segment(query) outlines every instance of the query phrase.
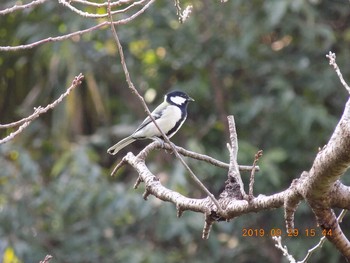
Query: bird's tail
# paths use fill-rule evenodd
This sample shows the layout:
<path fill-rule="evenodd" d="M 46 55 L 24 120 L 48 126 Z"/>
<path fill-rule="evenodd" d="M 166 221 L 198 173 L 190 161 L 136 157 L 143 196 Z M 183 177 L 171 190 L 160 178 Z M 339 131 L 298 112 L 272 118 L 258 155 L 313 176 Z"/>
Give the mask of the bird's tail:
<path fill-rule="evenodd" d="M 130 136 L 123 139 L 108 149 L 107 152 L 108 153 L 112 155 L 114 155 L 116 154 L 122 149 L 128 145 L 135 141 L 135 139 L 131 136 Z"/>

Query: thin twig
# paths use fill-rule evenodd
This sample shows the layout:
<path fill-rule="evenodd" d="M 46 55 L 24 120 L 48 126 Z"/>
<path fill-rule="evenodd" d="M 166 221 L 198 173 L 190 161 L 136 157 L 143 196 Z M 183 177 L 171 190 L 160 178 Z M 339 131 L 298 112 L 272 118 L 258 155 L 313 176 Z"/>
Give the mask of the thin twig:
<path fill-rule="evenodd" d="M 196 160 L 203 161 L 215 166 L 226 169 L 229 169 L 229 164 L 218 160 L 212 157 L 202 154 L 197 153 L 175 145 L 177 151 L 182 155 Z M 155 149 L 161 149 L 172 150 L 172 147 L 167 143 L 161 143 L 157 141 L 154 141 L 145 147 L 143 151 L 146 154 L 142 154 L 142 156 L 143 160 L 147 156 L 149 152 Z M 117 164 L 111 173 L 111 176 L 114 176 L 117 171 L 124 165 L 127 163 L 125 161 L 123 157 L 120 163 Z M 253 166 L 243 165 L 238 165 L 239 171 L 251 171 L 253 168 Z M 255 171 L 259 171 L 259 166 L 255 166 Z"/>
<path fill-rule="evenodd" d="M 89 1 L 81 0 L 70 0 L 70 2 L 78 3 L 81 4 L 85 5 L 99 8 L 103 7 L 107 7 L 109 5 L 108 2 L 98 3 L 93 2 Z M 118 0 L 120 1 L 112 2 L 110 4 L 111 7 L 118 6 L 122 5 L 127 4 L 133 1 L 134 0 Z"/>
<path fill-rule="evenodd" d="M 59 3 L 70 9 L 72 11 L 76 13 L 81 16 L 89 18 L 103 18 L 108 17 L 108 13 L 98 14 L 86 12 L 80 10 L 72 5 L 71 5 L 70 1 L 63 0 L 59 0 Z M 133 3 L 126 7 L 122 9 L 116 10 L 111 12 L 112 15 L 123 13 L 124 13 L 136 6 L 144 5 L 145 2 L 149 0 L 141 0 L 139 1 L 133 2 Z"/>
<path fill-rule="evenodd" d="M 17 130 L 11 133 L 7 136 L 4 138 L 0 140 L 0 144 L 6 143 L 7 142 L 11 140 L 16 136 L 22 132 L 23 132 L 24 129 L 28 127 L 31 122 L 32 121 L 28 121 L 24 123 L 17 129 Z"/>
<path fill-rule="evenodd" d="M 337 74 L 342 84 L 346 90 L 350 93 L 350 88 L 344 79 L 341 72 L 339 67 L 338 66 L 336 62 L 336 54 L 330 51 L 329 52 L 326 56 L 329 60 L 329 64 L 333 67 Z"/>
<path fill-rule="evenodd" d="M 19 3 L 18 5 L 16 4 L 13 6 L 9 8 L 2 10 L 0 10 L 0 15 L 4 15 L 10 13 L 20 10 L 27 9 L 25 8 L 30 8 L 43 3 L 47 1 L 48 0 L 35 0 L 31 2 L 30 3 L 21 5 Z"/>
<path fill-rule="evenodd" d="M 308 262 L 308 261 L 312 255 L 317 249 L 321 248 L 326 240 L 326 235 L 324 235 L 320 240 L 313 248 L 309 249 L 307 254 L 303 260 L 298 262 L 299 263 L 304 263 Z M 343 218 L 345 215 L 347 211 L 348 210 L 343 209 L 337 218 L 338 223 L 341 223 Z"/>
<path fill-rule="evenodd" d="M 121 44 L 114 25 L 110 6 L 106 9 L 108 10 L 112 33 L 117 44 L 122 65 L 128 85 L 131 90 L 138 98 L 147 114 L 153 122 L 161 134 L 164 140 L 171 145 L 173 151 L 176 156 L 188 171 L 191 177 L 196 183 L 211 199 L 216 206 L 218 211 L 221 215 L 225 214 L 221 207 L 219 203 L 214 196 L 201 182 L 186 163 L 164 132 L 160 128 L 153 117 L 145 102 L 143 97 L 139 94 L 132 81 L 131 80 L 129 72 L 124 57 L 123 48 Z M 155 2 L 152 0 L 149 3 Z M 107 1 L 110 2 L 110 0 Z"/>
<path fill-rule="evenodd" d="M 54 257 L 50 255 L 46 255 L 45 259 L 42 261 L 39 262 L 42 263 L 46 263 L 50 262 L 50 260 Z"/>
<path fill-rule="evenodd" d="M 34 48 L 35 47 L 39 45 L 51 42 L 56 42 L 65 40 L 91 32 L 109 25 L 112 23 L 108 21 L 104 21 L 104 22 L 86 29 L 59 36 L 55 37 L 50 37 L 28 44 L 16 46 L 0 46 L 0 51 L 15 51 Z M 155 0 L 150 0 L 145 6 L 137 12 L 129 17 L 115 21 L 114 20 L 112 24 L 117 25 L 127 24 L 128 23 L 143 13 Z"/>
<path fill-rule="evenodd" d="M 76 76 L 72 82 L 71 86 L 67 89 L 65 93 L 61 94 L 60 97 L 53 102 L 49 104 L 45 107 L 40 107 L 36 108 L 34 113 L 28 117 L 16 122 L 14 122 L 15 125 L 8 124 L 4 125 L 6 128 L 11 127 L 17 126 L 21 124 L 22 124 L 17 130 L 6 137 L 0 140 L 0 144 L 6 143 L 7 142 L 11 140 L 17 135 L 23 131 L 26 127 L 28 127 L 31 122 L 37 118 L 42 114 L 55 107 L 76 87 L 80 85 L 84 77 L 81 73 L 77 76 Z"/>
<path fill-rule="evenodd" d="M 252 200 L 254 196 L 253 195 L 253 188 L 254 184 L 255 170 L 256 165 L 260 158 L 263 154 L 263 152 L 264 151 L 260 150 L 255 154 L 255 156 L 253 164 L 253 170 L 252 168 L 251 173 L 249 187 L 249 193 L 248 200 L 250 201 Z"/>
<path fill-rule="evenodd" d="M 272 239 L 276 242 L 275 247 L 282 251 L 284 257 L 286 257 L 289 262 L 292 263 L 296 263 L 296 261 L 293 256 L 289 254 L 287 246 L 283 246 L 282 244 L 282 240 L 281 236 L 273 236 Z"/>
<path fill-rule="evenodd" d="M 39 115 L 42 108 L 40 105 L 38 108 L 34 108 L 34 113 L 29 116 L 17 121 L 6 124 L 0 124 L 0 129 L 6 129 L 14 127 L 21 125 L 26 122 L 28 122 L 32 120 L 38 116 L 36 115 Z"/>
<path fill-rule="evenodd" d="M 175 145 L 176 149 L 181 155 L 192 158 L 197 160 L 206 162 L 213 165 L 222 168 L 227 169 L 229 168 L 229 164 L 218 160 L 212 157 L 207 155 L 201 154 L 191 151 L 188 150 L 182 147 L 178 146 Z M 254 167 L 255 171 L 259 171 L 261 167 L 257 166 L 239 165 L 238 166 L 239 170 L 242 171 L 251 171 Z M 168 143 L 162 145 L 157 143 L 155 148 L 163 148 L 168 150 L 172 150 L 172 149 L 171 145 L 167 144 Z"/>
<path fill-rule="evenodd" d="M 141 182 L 143 182 L 141 177 L 139 176 L 136 181 L 133 187 L 134 189 L 138 189 L 137 188 Z"/>
<path fill-rule="evenodd" d="M 111 176 L 115 176 L 114 175 L 120 168 L 126 164 L 126 162 L 124 158 L 115 166 L 115 167 L 111 173 Z"/>
<path fill-rule="evenodd" d="M 174 5 L 176 9 L 176 14 L 179 15 L 181 14 L 182 10 L 180 5 L 180 1 L 178 0 L 174 0 Z"/>
<path fill-rule="evenodd" d="M 193 7 L 192 5 L 188 5 L 183 12 L 182 9 L 180 5 L 180 1 L 178 0 L 174 0 L 174 5 L 176 9 L 176 14 L 178 15 L 179 21 L 180 23 L 184 23 L 189 17 L 192 11 Z"/>

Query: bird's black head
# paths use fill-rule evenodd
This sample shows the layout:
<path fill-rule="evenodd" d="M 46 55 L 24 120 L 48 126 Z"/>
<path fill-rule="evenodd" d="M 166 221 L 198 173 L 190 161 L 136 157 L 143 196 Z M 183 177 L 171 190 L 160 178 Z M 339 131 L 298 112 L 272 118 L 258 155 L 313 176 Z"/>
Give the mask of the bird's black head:
<path fill-rule="evenodd" d="M 189 101 L 195 101 L 185 93 L 181 91 L 172 91 L 165 95 L 165 101 L 169 103 L 170 104 L 178 106 L 185 106 L 187 105 Z"/>

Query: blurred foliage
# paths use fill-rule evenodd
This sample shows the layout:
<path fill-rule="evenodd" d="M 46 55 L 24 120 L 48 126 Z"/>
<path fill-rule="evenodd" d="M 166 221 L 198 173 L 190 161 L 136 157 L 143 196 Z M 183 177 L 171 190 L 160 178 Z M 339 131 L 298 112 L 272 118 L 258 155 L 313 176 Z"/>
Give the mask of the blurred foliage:
<path fill-rule="evenodd" d="M 29 115 L 36 106 L 48 104 L 60 95 L 80 71 L 86 76 L 84 83 L 60 105 L 36 121 L 16 139 L 0 147 L 0 257 L 3 261 L 38 262 L 51 253 L 55 262 L 246 262 L 280 262 L 284 260 L 268 237 L 242 237 L 242 229 L 284 229 L 283 209 L 244 216 L 228 222 L 215 225 L 208 241 L 200 238 L 204 220 L 204 216 L 187 211 L 181 219 L 176 218 L 176 208 L 171 204 L 163 203 L 151 196 L 146 203 L 142 198 L 143 184 L 135 191 L 132 187 L 137 175 L 130 167 L 124 167 L 115 178 L 110 178 L 109 173 L 117 161 L 106 154 L 106 149 L 113 143 L 130 133 L 145 116 L 142 107 L 127 88 L 114 41 L 108 29 L 80 36 L 68 41 L 46 44 L 27 51 L 0 53 L 0 123 L 7 123 Z M 264 149 L 264 154 L 259 163 L 261 171 L 256 174 L 255 194 L 270 194 L 285 189 L 293 179 L 309 168 L 318 150 L 326 143 L 342 112 L 347 95 L 325 57 L 329 50 L 336 52 L 337 60 L 345 78 L 349 79 L 350 69 L 346 63 L 349 56 L 350 28 L 350 7 L 347 1 L 289 0 L 234 0 L 224 3 L 204 1 L 186 1 L 194 6 L 190 20 L 180 25 L 172 1 L 158 1 L 140 17 L 129 24 L 117 28 L 123 45 L 130 73 L 135 84 L 153 108 L 162 100 L 163 94 L 173 89 L 182 89 L 197 101 L 189 105 L 189 117 L 185 125 L 174 138 L 174 142 L 189 149 L 226 161 L 229 157 L 225 145 L 228 141 L 226 116 L 234 113 L 239 137 L 239 163 L 251 164 L 258 149 Z M 41 6 L 0 17 L 0 45 L 19 45 L 89 27 L 95 24 L 95 20 L 78 17 L 52 0 Z M 193 197 L 204 196 L 188 178 L 183 168 L 172 156 L 157 150 L 147 163 L 167 187 Z M 305 229 L 317 228 L 311 210 L 303 204 L 296 213 L 296 226 L 301 231 L 298 237 L 284 239 L 292 254 L 301 259 L 309 248 L 318 242 L 319 237 L 306 237 Z M 222 190 L 226 175 L 225 170 L 188 160 L 197 175 L 216 195 Z M 327 244 L 312 258 L 312 262 L 341 262 L 341 258 L 331 245 Z M 124 151 L 139 151 L 147 142 L 137 142 Z M 16 1 L 8 1 L 0 7 L 10 6 Z M 346 219 L 341 227 L 346 230 L 349 226 Z M 12 131 L 0 131 L 2 137 Z M 243 173 L 246 184 L 250 175 Z"/>

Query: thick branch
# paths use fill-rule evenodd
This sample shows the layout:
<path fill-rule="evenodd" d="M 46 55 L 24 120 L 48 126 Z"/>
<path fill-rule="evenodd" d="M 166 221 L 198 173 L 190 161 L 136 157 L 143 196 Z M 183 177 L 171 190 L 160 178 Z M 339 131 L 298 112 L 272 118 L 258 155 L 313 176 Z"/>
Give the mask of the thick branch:
<path fill-rule="evenodd" d="M 340 120 L 327 145 L 318 153 L 312 166 L 309 172 L 309 176 L 305 188 L 305 194 L 308 199 L 322 199 L 327 204 L 329 198 L 325 198 L 333 184 L 343 175 L 350 165 L 350 100 L 347 101 L 343 115 Z"/>
<path fill-rule="evenodd" d="M 318 222 L 322 229 L 331 230 L 332 235 L 326 236 L 349 261 L 350 259 L 350 243 L 341 230 L 334 214 L 330 207 L 332 198 L 330 196 L 331 190 L 336 181 L 343 175 L 350 165 L 350 99 L 346 104 L 344 112 L 329 142 L 318 154 L 309 173 L 308 180 L 306 180 L 304 187 L 301 191 L 311 207 L 315 214 Z"/>
<path fill-rule="evenodd" d="M 162 185 L 155 175 L 151 173 L 145 163 L 145 159 L 152 149 L 156 148 L 157 141 L 148 146 L 136 156 L 130 152 L 123 158 L 122 162 L 130 164 L 135 169 L 139 176 L 138 182 L 144 182 L 147 194 L 151 194 L 164 201 L 173 202 L 176 206 L 178 211 L 182 212 L 186 210 L 203 213 L 207 215 L 214 215 L 217 211 L 216 206 L 210 198 L 200 199 L 195 199 L 186 197 L 178 193 L 168 189 Z M 219 199 L 218 201 L 220 205 L 225 211 L 225 219 L 228 220 L 240 215 L 252 212 L 257 212 L 262 210 L 278 208 L 283 206 L 285 198 L 289 193 L 293 189 L 288 189 L 277 194 L 269 196 L 260 195 L 254 199 L 249 203 L 245 200 L 238 200 L 231 198 L 224 197 Z M 222 220 L 222 217 L 217 217 L 216 220 Z"/>
<path fill-rule="evenodd" d="M 136 156 L 129 152 L 123 159 L 128 163 L 134 168 L 135 168 L 141 179 L 145 184 L 146 189 L 149 193 L 162 200 L 165 201 L 171 202 L 177 205 L 178 208 L 181 208 L 182 211 L 187 210 L 204 213 L 208 213 L 211 211 L 208 209 L 212 204 L 210 198 L 200 199 L 196 199 L 188 198 L 182 195 L 163 186 L 159 181 L 156 176 L 149 171 L 144 161 Z"/>
<path fill-rule="evenodd" d="M 310 170 L 307 174 L 307 176 L 302 187 L 299 188 L 300 194 L 304 197 L 311 207 L 321 228 L 333 233 L 326 238 L 331 241 L 344 256 L 350 262 L 350 243 L 341 230 L 337 220 L 331 208 L 332 198 L 331 193 L 338 179 L 343 175 L 350 165 L 350 97 L 345 106 L 344 112 L 327 145 L 318 153 Z M 330 52 L 328 56 L 330 63 L 336 71 L 344 87 L 349 91 L 349 87 L 344 80 L 338 67 L 335 61 L 335 54 Z"/>

